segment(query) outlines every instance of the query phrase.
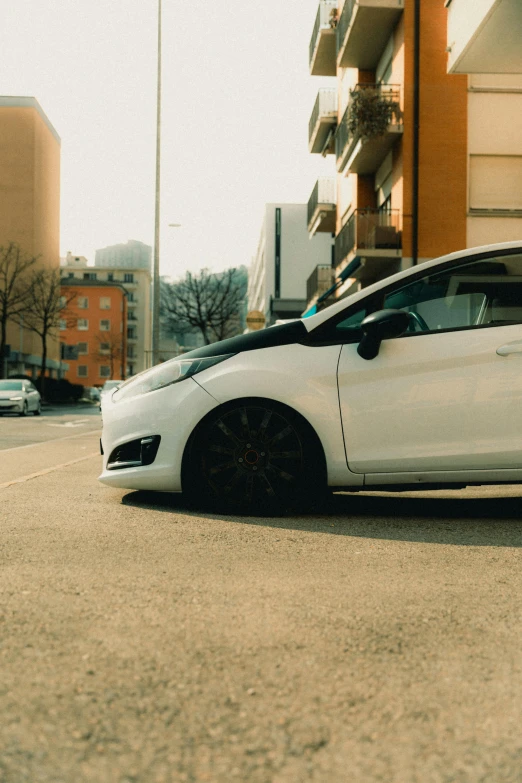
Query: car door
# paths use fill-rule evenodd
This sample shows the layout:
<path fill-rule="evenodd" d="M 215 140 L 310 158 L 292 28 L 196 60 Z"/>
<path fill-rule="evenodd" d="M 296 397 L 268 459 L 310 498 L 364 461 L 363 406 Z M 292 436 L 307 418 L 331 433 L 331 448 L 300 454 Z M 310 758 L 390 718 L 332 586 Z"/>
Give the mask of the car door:
<path fill-rule="evenodd" d="M 383 341 L 377 356 L 369 361 L 357 354 L 357 343 L 350 338 L 342 348 L 338 371 L 339 396 L 349 469 L 356 473 L 392 473 L 414 471 L 444 471 L 515 468 L 522 468 L 522 254 L 504 254 L 433 269 L 382 291 L 380 307 L 404 310 L 410 314 L 409 331 L 400 337 Z M 351 316 L 351 328 L 365 316 L 363 310 Z"/>

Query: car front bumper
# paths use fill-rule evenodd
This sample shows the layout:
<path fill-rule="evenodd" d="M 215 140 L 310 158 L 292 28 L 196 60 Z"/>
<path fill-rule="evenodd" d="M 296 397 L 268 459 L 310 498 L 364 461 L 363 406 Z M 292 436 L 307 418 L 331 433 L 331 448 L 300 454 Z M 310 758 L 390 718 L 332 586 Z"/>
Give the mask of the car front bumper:
<path fill-rule="evenodd" d="M 103 469 L 99 479 L 102 483 L 115 487 L 164 491 L 181 491 L 181 465 L 185 446 L 194 428 L 205 415 L 218 405 L 217 401 L 197 384 L 192 378 L 137 397 L 114 403 L 110 394 L 102 398 L 102 412 L 103 430 L 102 435 L 103 459 Z M 108 462 L 115 449 L 134 440 L 150 438 L 159 435 L 161 439 L 157 453 L 152 464 L 116 469 L 108 468 Z"/>
<path fill-rule="evenodd" d="M 24 400 L 18 401 L 0 400 L 0 413 L 5 412 L 7 413 L 12 412 L 22 412 L 24 405 Z"/>

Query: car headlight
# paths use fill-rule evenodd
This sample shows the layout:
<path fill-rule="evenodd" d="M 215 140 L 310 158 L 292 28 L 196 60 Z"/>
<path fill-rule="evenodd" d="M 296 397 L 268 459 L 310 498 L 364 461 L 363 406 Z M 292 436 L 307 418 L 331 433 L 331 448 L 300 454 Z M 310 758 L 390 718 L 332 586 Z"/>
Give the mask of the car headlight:
<path fill-rule="evenodd" d="M 10 401 L 19 401 L 23 400 L 23 397 L 21 396 L 14 396 L 9 398 Z"/>
<path fill-rule="evenodd" d="M 113 393 L 112 398 L 115 403 L 123 400 L 142 395 L 181 381 L 229 358 L 235 354 L 227 354 L 218 356 L 203 358 L 186 359 L 178 358 L 170 360 L 143 372 L 125 382 Z"/>

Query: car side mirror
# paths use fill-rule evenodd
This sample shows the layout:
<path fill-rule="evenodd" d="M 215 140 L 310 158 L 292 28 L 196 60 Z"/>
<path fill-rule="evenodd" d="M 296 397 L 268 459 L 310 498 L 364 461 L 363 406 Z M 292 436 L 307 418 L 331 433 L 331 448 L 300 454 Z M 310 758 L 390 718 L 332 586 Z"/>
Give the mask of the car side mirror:
<path fill-rule="evenodd" d="M 408 328 L 410 321 L 410 317 L 408 313 L 404 311 L 395 309 L 383 309 L 375 312 L 369 315 L 362 321 L 361 326 L 363 332 L 363 336 L 357 348 L 357 352 L 362 359 L 370 360 L 376 357 L 379 352 L 380 345 L 383 339 L 395 338 L 401 336 Z"/>

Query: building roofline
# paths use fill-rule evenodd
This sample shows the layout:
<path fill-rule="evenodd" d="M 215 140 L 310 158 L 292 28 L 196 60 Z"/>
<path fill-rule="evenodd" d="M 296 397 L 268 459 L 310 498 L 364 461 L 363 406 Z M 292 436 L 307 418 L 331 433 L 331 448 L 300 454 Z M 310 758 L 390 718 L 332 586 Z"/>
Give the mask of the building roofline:
<path fill-rule="evenodd" d="M 29 96 L 0 96 L 0 107 L 27 108 L 34 108 L 39 114 L 52 134 L 61 146 L 61 139 L 56 130 L 43 110 L 36 98 Z"/>
<path fill-rule="evenodd" d="M 107 281 L 87 279 L 87 280 L 76 278 L 71 278 L 62 276 L 60 282 L 62 287 L 72 286 L 73 287 L 79 287 L 83 286 L 88 287 L 116 287 L 122 289 L 126 295 L 128 291 L 120 281 Z"/>

